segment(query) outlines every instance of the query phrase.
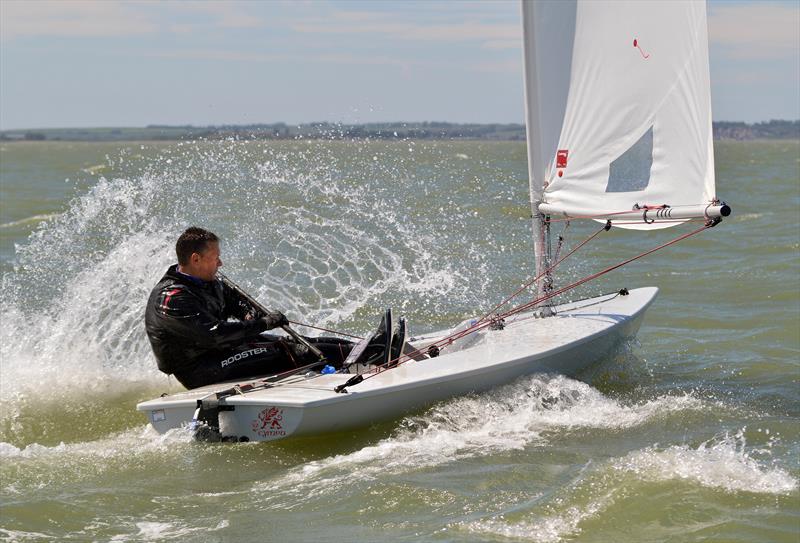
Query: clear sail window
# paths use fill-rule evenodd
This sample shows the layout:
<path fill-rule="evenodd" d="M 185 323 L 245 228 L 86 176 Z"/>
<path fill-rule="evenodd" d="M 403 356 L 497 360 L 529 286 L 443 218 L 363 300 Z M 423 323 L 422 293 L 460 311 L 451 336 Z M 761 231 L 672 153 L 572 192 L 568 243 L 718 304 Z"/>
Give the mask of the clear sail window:
<path fill-rule="evenodd" d="M 639 140 L 610 164 L 610 169 L 606 192 L 625 192 L 642 191 L 648 186 L 653 159 L 653 126 L 651 126 Z"/>

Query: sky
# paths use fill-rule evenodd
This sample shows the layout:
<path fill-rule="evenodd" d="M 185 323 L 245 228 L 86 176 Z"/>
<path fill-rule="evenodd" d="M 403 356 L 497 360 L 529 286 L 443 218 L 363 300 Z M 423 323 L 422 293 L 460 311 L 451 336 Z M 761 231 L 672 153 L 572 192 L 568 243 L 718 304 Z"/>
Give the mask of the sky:
<path fill-rule="evenodd" d="M 256 124 L 267 123 L 422 121 L 523 123 L 523 95 L 520 9 L 517 0 L 343 1 L 244 1 L 0 0 L 0 129 L 108 126 Z M 751 122 L 800 118 L 800 1 L 708 0 L 713 119 Z"/>

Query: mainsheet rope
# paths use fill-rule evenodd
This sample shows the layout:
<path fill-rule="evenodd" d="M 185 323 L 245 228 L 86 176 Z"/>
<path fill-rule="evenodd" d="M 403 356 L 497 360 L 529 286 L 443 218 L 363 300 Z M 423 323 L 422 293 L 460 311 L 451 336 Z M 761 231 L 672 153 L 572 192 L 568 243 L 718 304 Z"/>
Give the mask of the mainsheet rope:
<path fill-rule="evenodd" d="M 289 323 L 297 326 L 301 326 L 334 334 L 348 337 L 353 338 L 359 340 L 364 339 L 360 336 L 359 336 L 343 332 L 312 325 L 305 323 L 289 320 Z"/>

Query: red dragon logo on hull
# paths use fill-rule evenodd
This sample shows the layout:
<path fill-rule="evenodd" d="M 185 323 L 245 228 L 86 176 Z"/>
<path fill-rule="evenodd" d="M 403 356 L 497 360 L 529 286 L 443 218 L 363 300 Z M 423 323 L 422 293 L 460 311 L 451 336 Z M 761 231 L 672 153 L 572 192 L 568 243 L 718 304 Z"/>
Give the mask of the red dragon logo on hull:
<path fill-rule="evenodd" d="M 273 406 L 264 409 L 258 414 L 257 418 L 252 421 L 252 428 L 255 433 L 262 437 L 270 437 L 285 436 L 286 432 L 283 428 L 282 424 L 283 416 L 283 410 Z"/>

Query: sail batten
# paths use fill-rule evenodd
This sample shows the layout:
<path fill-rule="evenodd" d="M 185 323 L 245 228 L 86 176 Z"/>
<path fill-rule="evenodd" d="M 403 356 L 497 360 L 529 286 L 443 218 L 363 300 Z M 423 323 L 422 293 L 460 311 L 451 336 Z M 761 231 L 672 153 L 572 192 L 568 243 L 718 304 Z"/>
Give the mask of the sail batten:
<path fill-rule="evenodd" d="M 669 203 L 673 206 L 710 205 L 716 200 L 715 191 L 706 15 L 704 2 L 677 0 L 641 2 L 626 0 L 578 0 L 562 2 L 524 0 L 528 137 L 532 204 L 541 196 L 536 213 L 543 210 L 562 215 L 598 215 L 631 209 L 636 202 Z"/>

